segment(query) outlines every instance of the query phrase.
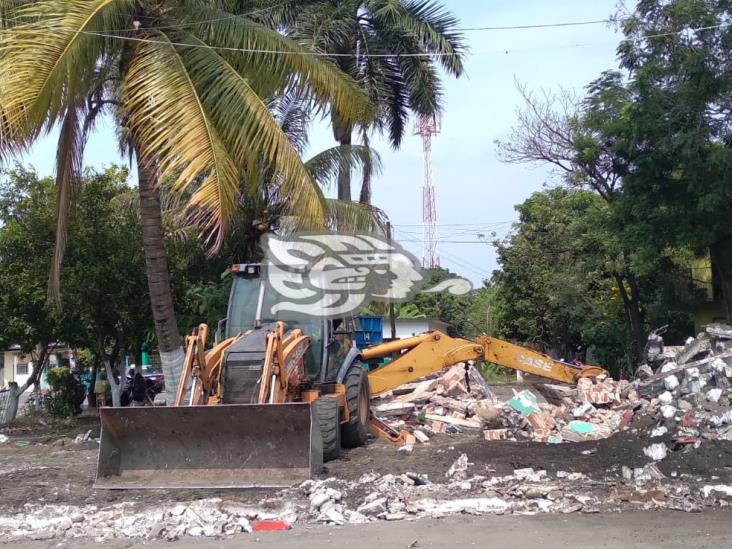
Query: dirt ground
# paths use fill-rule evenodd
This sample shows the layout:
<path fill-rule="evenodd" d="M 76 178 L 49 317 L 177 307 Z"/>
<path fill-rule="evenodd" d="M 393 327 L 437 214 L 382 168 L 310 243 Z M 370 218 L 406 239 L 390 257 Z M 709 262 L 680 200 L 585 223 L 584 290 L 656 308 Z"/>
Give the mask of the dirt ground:
<path fill-rule="evenodd" d="M 449 466 L 464 452 L 472 464 L 470 471 L 473 475 L 509 475 L 514 469 L 529 468 L 583 473 L 597 481 L 609 481 L 620 476 L 621 466 L 641 467 L 648 462 L 642 450 L 649 442 L 630 430 L 605 440 L 557 445 L 506 441 L 485 442 L 478 434 L 440 435 L 433 438 L 429 445 L 417 445 L 409 454 L 381 441 L 373 441 L 365 447 L 343 452 L 342 459 L 326 464 L 322 478 L 333 477 L 345 480 L 355 480 L 365 473 L 394 474 L 413 472 L 428 475 L 433 482 L 440 482 Z M 0 509 L 18 509 L 28 502 L 61 503 L 77 505 L 114 503 L 124 501 L 151 503 L 172 500 L 171 492 L 141 490 L 137 491 L 93 490 L 98 444 L 94 441 L 74 445 L 72 438 L 91 429 L 93 438 L 99 435 L 99 423 L 97 417 L 89 416 L 62 422 L 53 422 L 28 419 L 4 431 L 11 439 L 0 445 L 0 484 L 3 496 Z M 705 441 L 699 449 L 690 448 L 671 453 L 658 466 L 666 476 L 716 478 L 715 482 L 732 483 L 732 441 Z M 268 493 L 260 491 L 229 490 L 215 493 L 211 491 L 186 492 L 186 497 L 192 499 L 218 496 L 224 499 L 233 498 L 239 501 L 261 501 Z"/>

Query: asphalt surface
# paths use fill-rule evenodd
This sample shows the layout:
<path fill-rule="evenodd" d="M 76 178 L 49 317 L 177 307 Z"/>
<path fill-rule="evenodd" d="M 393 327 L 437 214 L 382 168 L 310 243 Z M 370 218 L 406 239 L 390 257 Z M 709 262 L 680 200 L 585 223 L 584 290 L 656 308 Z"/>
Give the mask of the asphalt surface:
<path fill-rule="evenodd" d="M 144 547 L 176 549 L 263 547 L 274 549 L 300 549 L 304 547 L 363 549 L 414 548 L 418 549 L 441 548 L 495 547 L 536 549 L 591 548 L 615 549 L 652 548 L 677 549 L 692 547 L 698 549 L 732 547 L 732 511 L 717 511 L 692 514 L 668 511 L 664 512 L 640 512 L 619 514 L 510 516 L 458 517 L 417 521 L 385 522 L 339 527 L 321 527 L 284 532 L 244 534 L 223 540 L 192 538 L 184 538 L 176 542 L 146 541 Z M 95 546 L 92 540 L 62 540 L 43 542 L 16 542 L 11 545 L 18 548 L 57 547 L 91 548 Z M 104 542 L 107 549 L 116 549 L 142 546 L 141 540 Z"/>

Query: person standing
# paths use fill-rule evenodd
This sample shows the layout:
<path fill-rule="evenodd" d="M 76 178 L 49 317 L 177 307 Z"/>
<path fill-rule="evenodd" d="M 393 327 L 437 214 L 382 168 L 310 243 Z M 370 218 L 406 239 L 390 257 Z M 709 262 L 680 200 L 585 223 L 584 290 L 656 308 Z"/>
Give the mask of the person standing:
<path fill-rule="evenodd" d="M 146 383 L 144 378 L 140 372 L 136 372 L 133 379 L 132 388 L 132 407 L 141 407 L 145 405 L 146 389 Z"/>

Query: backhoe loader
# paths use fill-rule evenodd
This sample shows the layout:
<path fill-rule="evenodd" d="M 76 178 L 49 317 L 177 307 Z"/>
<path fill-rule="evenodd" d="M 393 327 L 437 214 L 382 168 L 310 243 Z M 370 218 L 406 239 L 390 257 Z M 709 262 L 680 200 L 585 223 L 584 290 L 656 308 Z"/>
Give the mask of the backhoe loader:
<path fill-rule="evenodd" d="M 472 341 L 432 332 L 359 350 L 352 343 L 353 320 L 348 318 L 328 319 L 295 314 L 271 319 L 268 313 L 276 297 L 269 292 L 258 265 L 235 265 L 227 318 L 219 323 L 213 349 L 204 351 L 209 329 L 204 323 L 185 339 L 185 360 L 174 404 L 166 407 L 102 408 L 100 412 L 102 427 L 95 488 L 270 488 L 290 486 L 320 473 L 324 461 L 338 458 L 342 447 L 350 448 L 365 445 L 369 433 L 398 444 L 403 437 L 371 415 L 370 398 L 454 364 L 469 361 L 485 361 L 567 383 L 607 372 L 596 366 L 574 367 L 528 349 L 485 336 Z M 385 362 L 367 371 L 366 363 Z"/>

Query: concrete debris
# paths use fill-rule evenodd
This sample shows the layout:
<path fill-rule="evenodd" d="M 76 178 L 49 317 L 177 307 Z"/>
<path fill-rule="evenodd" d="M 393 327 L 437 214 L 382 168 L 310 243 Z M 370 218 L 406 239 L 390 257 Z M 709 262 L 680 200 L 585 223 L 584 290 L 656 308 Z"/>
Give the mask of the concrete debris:
<path fill-rule="evenodd" d="M 725 496 L 732 497 L 732 485 L 707 485 L 702 488 L 702 492 L 705 497 L 710 497 L 711 493 L 716 493 Z"/>
<path fill-rule="evenodd" d="M 666 458 L 668 453 L 668 447 L 663 443 L 656 443 L 644 448 L 643 450 L 643 454 L 657 462 Z"/>
<path fill-rule="evenodd" d="M 238 504 L 224 503 L 217 497 L 189 502 L 150 507 L 127 502 L 100 508 L 95 505 L 84 505 L 80 506 L 28 503 L 20 513 L 0 516 L 0 539 L 17 539 L 85 538 L 100 543 L 113 539 L 139 538 L 175 540 L 184 535 L 199 537 L 219 537 L 239 534 L 252 531 L 249 519 L 240 515 L 242 506 L 235 512 Z M 244 512 L 251 517 L 269 521 L 289 514 L 286 505 L 278 512 L 250 509 Z M 331 513 L 331 518 L 337 518 L 335 513 Z"/>
<path fill-rule="evenodd" d="M 663 446 L 667 452 L 689 448 L 697 448 L 706 440 L 731 440 L 732 432 L 726 428 L 732 423 L 732 391 L 730 387 L 732 376 L 732 342 L 730 336 L 732 328 L 718 324 L 709 325 L 697 338 L 690 338 L 685 345 L 677 350 L 674 356 L 648 362 L 656 367 L 655 373 L 649 378 L 633 382 L 641 399 L 638 413 L 658 419 L 658 423 L 648 431 L 649 438 L 667 437 L 671 444 Z"/>
<path fill-rule="evenodd" d="M 534 386 L 544 399 L 532 390 L 520 391 L 504 402 L 497 400 L 480 384 L 474 382 L 472 366 L 456 365 L 432 379 L 408 385 L 377 401 L 374 407 L 378 414 L 383 414 L 392 427 L 414 434 L 416 443 L 425 444 L 435 435 L 481 432 L 487 442 L 504 440 L 564 443 L 603 439 L 630 428 L 634 417 L 652 416 L 660 420 L 644 433 L 649 439 L 668 436 L 687 445 L 705 438 L 732 439 L 732 429 L 724 430 L 720 427 L 732 424 L 732 328 L 714 324 L 682 347 L 667 347 L 658 333 L 653 334 L 655 349 L 652 361 L 642 366 L 643 379 L 615 381 L 605 376 L 579 379 L 576 388 L 553 384 L 538 384 Z"/>
<path fill-rule="evenodd" d="M 461 454 L 459 458 L 453 463 L 446 473 L 445 477 L 457 480 L 464 480 L 467 476 L 467 470 L 469 466 L 468 457 L 466 454 Z"/>
<path fill-rule="evenodd" d="M 419 430 L 415 430 L 413 433 L 416 439 L 421 443 L 428 443 L 430 439 L 429 438 L 425 433 Z"/>
<path fill-rule="evenodd" d="M 82 434 L 78 434 L 73 441 L 75 445 L 76 444 L 80 444 L 89 441 L 91 437 L 92 432 L 93 431 L 89 430 L 86 433 Z"/>
<path fill-rule="evenodd" d="M 482 432 L 485 441 L 514 440 L 529 440 L 548 443 L 576 442 L 606 438 L 619 431 L 626 429 L 634 414 L 622 397 L 632 392 L 630 383 L 626 381 L 616 382 L 604 376 L 596 379 L 582 378 L 577 387 L 566 387 L 554 384 L 546 384 L 538 388 L 547 402 L 530 390 L 520 391 L 504 402 L 497 400 L 488 389 L 473 379 L 478 374 L 473 367 L 460 364 L 450 368 L 440 376 L 433 379 L 406 385 L 376 399 L 373 408 L 378 416 L 394 429 L 413 434 L 416 443 L 427 444 L 431 436 L 442 433 L 454 434 Z"/>

